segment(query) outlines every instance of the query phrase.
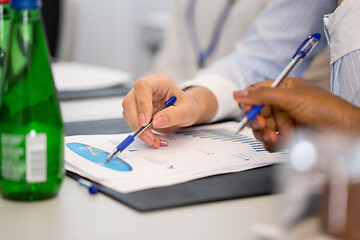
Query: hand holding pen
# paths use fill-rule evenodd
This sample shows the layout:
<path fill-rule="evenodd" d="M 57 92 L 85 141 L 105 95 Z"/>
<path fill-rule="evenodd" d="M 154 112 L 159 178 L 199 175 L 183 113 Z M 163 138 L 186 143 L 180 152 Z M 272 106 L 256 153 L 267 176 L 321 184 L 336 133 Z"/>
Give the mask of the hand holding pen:
<path fill-rule="evenodd" d="M 271 85 L 271 88 L 276 88 L 287 76 L 291 70 L 295 67 L 297 63 L 307 55 L 319 41 L 321 37 L 322 36 L 318 33 L 314 33 L 304 40 L 297 50 L 296 51 L 291 61 L 274 81 Z M 253 106 L 251 110 L 243 117 L 235 131 L 235 134 L 239 134 L 240 131 L 251 121 L 258 115 L 264 106 L 265 105 L 255 105 L 257 106 Z"/>
<path fill-rule="evenodd" d="M 168 143 L 165 137 L 157 132 L 173 132 L 180 128 L 208 122 L 216 112 L 216 99 L 208 89 L 199 87 L 192 87 L 185 90 L 180 89 L 170 78 L 163 74 L 155 74 L 150 76 L 144 77 L 135 81 L 134 87 L 126 96 L 122 103 L 123 111 L 123 115 L 130 128 L 134 130 L 139 126 L 143 126 L 149 122 L 154 109 L 158 108 L 166 101 L 165 97 L 177 96 L 176 103 L 171 107 L 165 109 L 154 116 L 152 127 L 156 132 L 146 129 L 139 137 L 144 143 L 153 148 L 166 147 Z M 214 109 L 209 110 L 210 106 Z M 206 96 L 211 95 L 211 97 Z"/>
<path fill-rule="evenodd" d="M 170 106 L 173 105 L 177 98 L 174 96 L 169 99 L 169 100 L 165 102 L 163 106 L 154 113 L 153 114 L 151 118 L 149 123 L 144 126 L 141 126 L 134 131 L 127 137 L 111 152 L 107 158 L 104 163 L 105 163 L 114 157 L 118 154 L 125 150 L 135 139 L 138 136 L 144 131 L 148 128 L 149 128 L 153 121 L 154 116 L 161 111 Z"/>
<path fill-rule="evenodd" d="M 269 151 L 275 151 L 286 147 L 289 141 L 294 135 L 299 128 L 304 128 L 327 132 L 332 131 L 355 133 L 359 131 L 360 127 L 359 123 L 360 116 L 360 112 L 358 108 L 341 98 L 318 86 L 297 78 L 288 77 L 283 83 L 281 87 L 275 88 L 268 87 L 270 81 L 263 82 L 257 87 L 235 92 L 234 97 L 239 104 L 244 104 L 248 106 L 266 104 L 263 111 L 252 121 L 251 127 L 255 137 L 259 140 L 263 142 L 265 148 Z"/>

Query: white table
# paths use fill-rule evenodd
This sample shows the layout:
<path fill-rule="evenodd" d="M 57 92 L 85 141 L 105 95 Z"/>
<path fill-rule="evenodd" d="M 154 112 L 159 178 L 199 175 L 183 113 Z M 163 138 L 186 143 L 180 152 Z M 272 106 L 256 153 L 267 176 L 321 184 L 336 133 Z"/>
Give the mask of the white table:
<path fill-rule="evenodd" d="M 57 197 L 47 200 L 32 202 L 23 202 L 11 201 L 0 198 L 0 239 L 9 240 L 15 239 L 42 240 L 49 240 L 53 239 L 66 240 L 84 239 L 88 240 L 109 239 L 167 239 L 204 239 L 208 240 L 229 239 L 256 239 L 251 227 L 258 223 L 275 224 L 279 222 L 277 204 L 280 196 L 276 195 L 232 200 L 150 212 L 144 213 L 138 212 L 102 194 L 90 195 L 86 189 L 67 176 Z"/>
<path fill-rule="evenodd" d="M 122 102 L 124 98 L 123 96 L 113 96 L 111 97 L 97 98 L 91 99 L 87 99 L 68 101 L 61 102 L 61 109 L 63 121 L 66 122 L 84 121 L 97 120 L 107 119 L 122 118 Z"/>

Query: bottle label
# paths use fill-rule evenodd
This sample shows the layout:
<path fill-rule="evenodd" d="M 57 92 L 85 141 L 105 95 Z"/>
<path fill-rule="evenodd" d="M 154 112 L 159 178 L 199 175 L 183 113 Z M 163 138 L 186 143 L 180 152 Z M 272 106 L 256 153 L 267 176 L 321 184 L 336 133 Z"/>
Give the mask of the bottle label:
<path fill-rule="evenodd" d="M 45 133 L 36 133 L 32 131 L 26 135 L 26 180 L 28 183 L 41 182 L 45 182 L 47 179 L 47 139 Z"/>
<path fill-rule="evenodd" d="M 25 168 L 23 159 L 24 153 L 24 148 L 22 147 L 24 140 L 24 136 L 15 134 L 7 134 L 3 133 L 1 136 L 1 147 L 2 145 L 1 152 L 1 160 L 2 178 L 6 180 L 20 181 L 24 177 Z"/>
<path fill-rule="evenodd" d="M 2 152 L 1 160 L 2 178 L 6 180 L 20 181 L 24 179 L 28 183 L 45 182 L 47 179 L 47 137 L 45 133 L 36 133 L 32 131 L 24 137 L 24 135 L 16 134 L 1 134 L 1 154 Z"/>

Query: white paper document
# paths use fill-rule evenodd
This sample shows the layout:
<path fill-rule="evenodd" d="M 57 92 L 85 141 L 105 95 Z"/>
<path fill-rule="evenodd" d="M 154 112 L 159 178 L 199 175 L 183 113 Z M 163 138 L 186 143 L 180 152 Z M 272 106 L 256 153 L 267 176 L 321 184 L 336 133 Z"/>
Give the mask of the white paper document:
<path fill-rule="evenodd" d="M 98 89 L 107 88 L 125 83 L 130 81 L 130 73 L 114 69 L 86 64 L 73 62 L 56 62 L 52 64 L 52 70 L 56 87 L 60 91 L 80 91 L 93 90 Z"/>
<path fill-rule="evenodd" d="M 157 187 L 167 186 L 213 175 L 241 171 L 266 165 L 282 162 L 284 158 L 284 152 L 270 153 L 265 150 L 262 144 L 254 138 L 250 129 L 246 129 L 237 136 L 232 134 L 238 122 L 227 122 L 225 123 L 208 125 L 183 129 L 175 133 L 167 134 L 168 146 L 157 149 L 153 149 L 138 139 L 116 158 L 104 164 L 103 163 L 108 155 L 128 134 L 106 135 L 91 135 L 71 136 L 65 138 L 65 155 L 66 169 L 117 191 L 125 193 Z"/>

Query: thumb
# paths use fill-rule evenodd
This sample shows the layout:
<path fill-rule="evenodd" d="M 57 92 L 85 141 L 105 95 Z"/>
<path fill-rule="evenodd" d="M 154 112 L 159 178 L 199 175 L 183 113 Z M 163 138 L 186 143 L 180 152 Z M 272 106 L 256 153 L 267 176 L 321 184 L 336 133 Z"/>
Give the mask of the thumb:
<path fill-rule="evenodd" d="M 178 102 L 180 103 L 175 103 L 174 105 L 162 110 L 154 116 L 153 122 L 152 124 L 154 128 L 163 128 L 180 127 L 184 127 L 189 126 L 195 123 L 196 119 L 195 112 L 189 105 L 183 102 Z"/>

